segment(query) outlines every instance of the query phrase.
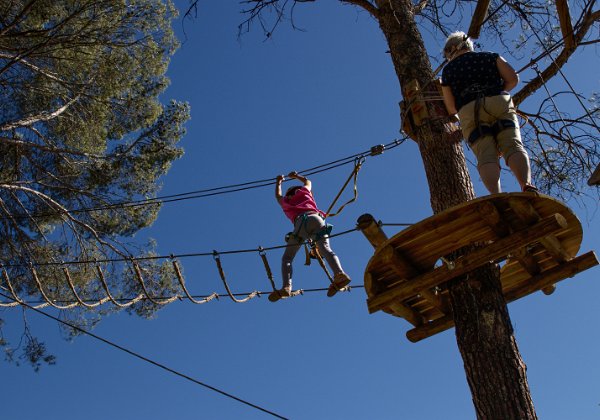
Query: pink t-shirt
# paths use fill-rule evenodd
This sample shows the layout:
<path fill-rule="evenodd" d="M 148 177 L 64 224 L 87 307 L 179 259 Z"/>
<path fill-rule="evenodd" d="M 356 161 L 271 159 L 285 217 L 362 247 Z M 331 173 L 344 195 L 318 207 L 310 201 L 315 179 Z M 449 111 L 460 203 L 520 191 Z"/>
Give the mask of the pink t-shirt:
<path fill-rule="evenodd" d="M 295 191 L 295 193 L 290 197 L 284 196 L 280 202 L 280 204 L 286 216 L 294 223 L 297 216 L 307 212 L 317 212 L 323 216 L 324 214 L 322 211 L 318 209 L 311 192 L 304 186 Z"/>

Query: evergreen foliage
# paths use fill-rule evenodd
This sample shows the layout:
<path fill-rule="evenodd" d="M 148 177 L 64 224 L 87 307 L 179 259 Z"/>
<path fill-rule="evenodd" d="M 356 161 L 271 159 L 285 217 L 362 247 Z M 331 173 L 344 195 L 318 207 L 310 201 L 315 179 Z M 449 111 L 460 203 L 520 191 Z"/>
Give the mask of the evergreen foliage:
<path fill-rule="evenodd" d="M 184 134 L 184 124 L 189 117 L 189 105 L 171 100 L 164 106 L 158 99 L 169 83 L 165 75 L 170 58 L 178 46 L 170 24 L 177 12 L 169 0 L 0 0 L 0 184 L 0 260 L 17 293 L 25 300 L 41 298 L 29 264 L 33 264 L 49 298 L 58 301 L 73 300 L 60 265 L 44 265 L 64 261 L 104 259 L 152 254 L 153 244 L 133 250 L 123 241 L 156 220 L 160 205 L 114 206 L 110 204 L 156 197 L 160 180 L 172 163 L 184 153 L 177 143 Z M 70 269 L 70 275 L 83 299 L 97 299 L 102 295 L 95 264 L 82 264 Z M 136 292 L 139 287 L 132 282 L 131 267 L 102 263 L 114 297 Z M 168 276 L 163 267 L 148 261 L 142 268 L 151 290 L 169 294 L 173 276 Z M 29 339 L 22 347 L 23 355 L 37 370 L 42 362 L 53 363 L 45 354 L 45 346 L 28 334 Z M 78 309 L 70 312 L 68 317 L 82 324 L 96 322 L 104 312 Z M 128 309 L 148 317 L 156 310 L 155 304 L 139 303 Z M 10 356 L 14 350 L 3 338 L 0 343 Z"/>

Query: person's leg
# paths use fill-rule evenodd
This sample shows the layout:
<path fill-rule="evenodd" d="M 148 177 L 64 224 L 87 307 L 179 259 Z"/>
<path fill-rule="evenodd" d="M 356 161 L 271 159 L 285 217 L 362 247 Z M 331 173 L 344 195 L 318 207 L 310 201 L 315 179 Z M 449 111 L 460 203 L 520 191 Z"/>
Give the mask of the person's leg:
<path fill-rule="evenodd" d="M 510 168 L 522 189 L 527 185 L 531 185 L 531 173 L 529 159 L 527 153 L 523 151 L 514 151 L 506 160 L 507 164 Z"/>
<path fill-rule="evenodd" d="M 501 192 L 500 175 L 500 165 L 496 162 L 491 163 L 485 163 L 478 166 L 478 171 L 484 185 L 488 191 L 492 194 L 496 194 Z"/>
<path fill-rule="evenodd" d="M 325 237 L 318 240 L 316 244 L 320 255 L 324 258 L 331 269 L 334 275 L 334 276 L 344 272 L 341 265 L 340 260 L 331 248 L 328 237 Z"/>
<path fill-rule="evenodd" d="M 469 145 L 473 152 L 477 160 L 477 168 L 483 183 L 487 190 L 492 194 L 501 192 L 500 179 L 499 155 L 495 140 L 492 135 L 484 135 Z M 476 101 L 472 101 L 460 109 L 459 116 L 463 135 L 467 140 L 477 128 L 478 122 L 474 119 L 475 111 Z M 486 97 L 479 104 L 479 124 L 492 125 L 493 116 L 486 112 Z"/>
<path fill-rule="evenodd" d="M 478 163 L 477 168 L 483 183 L 487 190 L 492 194 L 501 193 L 499 158 L 495 140 L 492 136 L 488 135 L 480 138 L 471 145 L 472 150 L 476 157 Z"/>
<path fill-rule="evenodd" d="M 500 130 L 496 136 L 498 147 L 505 159 L 506 164 L 511 170 L 517 181 L 522 189 L 531 184 L 531 174 L 529 158 L 522 142 L 517 114 L 513 102 L 509 95 L 500 95 L 489 98 L 489 104 L 493 111 L 497 116 L 498 120 L 505 120 L 512 121 L 514 127 L 507 127 Z"/>
<path fill-rule="evenodd" d="M 293 266 L 293 262 L 294 258 L 301 246 L 301 239 L 295 236 L 291 236 L 288 240 L 284 253 L 282 257 L 282 265 L 281 269 L 282 275 L 282 289 L 286 289 L 291 291 L 292 285 Z"/>

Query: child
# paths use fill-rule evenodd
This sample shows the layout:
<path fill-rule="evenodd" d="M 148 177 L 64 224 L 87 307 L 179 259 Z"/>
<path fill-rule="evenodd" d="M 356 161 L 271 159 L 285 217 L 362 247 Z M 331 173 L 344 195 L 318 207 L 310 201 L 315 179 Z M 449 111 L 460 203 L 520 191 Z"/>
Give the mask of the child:
<path fill-rule="evenodd" d="M 325 215 L 317 206 L 311 192 L 312 185 L 311 181 L 295 172 L 291 172 L 287 177 L 299 180 L 304 185 L 290 187 L 283 197 L 281 185 L 285 177 L 281 175 L 277 177 L 275 196 L 283 211 L 294 225 L 294 230 L 286 239 L 287 244 L 282 259 L 282 288 L 273 292 L 269 296 L 269 300 L 273 302 L 291 296 L 292 284 L 292 263 L 295 256 L 304 241 L 308 239 L 315 241 L 319 252 L 327 262 L 334 274 L 334 281 L 327 294 L 329 297 L 334 296 L 336 292 L 349 284 L 351 280 L 342 268 L 339 259 L 330 247 L 328 236 L 329 230 L 324 220 Z"/>

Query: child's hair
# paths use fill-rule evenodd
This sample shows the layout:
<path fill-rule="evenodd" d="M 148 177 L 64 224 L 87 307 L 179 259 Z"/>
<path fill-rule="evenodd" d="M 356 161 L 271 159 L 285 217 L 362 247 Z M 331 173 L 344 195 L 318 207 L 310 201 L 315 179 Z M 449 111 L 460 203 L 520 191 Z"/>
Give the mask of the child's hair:
<path fill-rule="evenodd" d="M 288 189 L 285 194 L 286 197 L 289 196 L 293 195 L 297 190 L 301 188 L 301 186 L 293 186 Z"/>

